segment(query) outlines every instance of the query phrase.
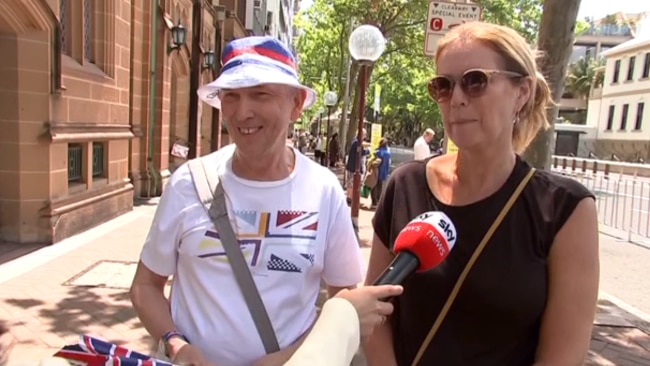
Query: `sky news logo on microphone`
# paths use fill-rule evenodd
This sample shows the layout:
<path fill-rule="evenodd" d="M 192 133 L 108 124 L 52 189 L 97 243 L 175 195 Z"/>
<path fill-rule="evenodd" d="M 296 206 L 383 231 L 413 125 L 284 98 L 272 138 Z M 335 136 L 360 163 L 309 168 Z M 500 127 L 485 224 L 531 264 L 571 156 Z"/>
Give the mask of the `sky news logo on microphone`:
<path fill-rule="evenodd" d="M 395 242 L 394 248 L 395 252 L 406 250 L 415 253 L 421 260 L 420 270 L 426 270 L 434 267 L 440 264 L 448 255 L 455 244 L 457 236 L 456 230 L 452 222 L 443 212 L 435 211 L 420 214 L 402 229 Z"/>

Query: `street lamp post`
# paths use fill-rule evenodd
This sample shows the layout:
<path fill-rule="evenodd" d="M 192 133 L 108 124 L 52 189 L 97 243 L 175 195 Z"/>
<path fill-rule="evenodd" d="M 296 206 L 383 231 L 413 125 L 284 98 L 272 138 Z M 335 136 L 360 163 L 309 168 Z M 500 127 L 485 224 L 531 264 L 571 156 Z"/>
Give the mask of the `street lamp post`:
<path fill-rule="evenodd" d="M 336 93 L 332 91 L 329 91 L 324 94 L 324 100 L 328 110 L 327 122 L 326 131 L 324 135 L 326 139 L 325 150 L 325 157 L 324 161 L 327 161 L 329 154 L 329 147 L 330 143 L 329 139 L 330 135 L 330 120 L 332 109 L 336 103 L 338 99 L 338 97 Z"/>
<path fill-rule="evenodd" d="M 353 184 L 351 210 L 352 222 L 358 234 L 358 221 L 360 205 L 361 167 L 361 161 L 363 146 L 363 133 L 365 114 L 365 105 L 368 71 L 368 66 L 372 65 L 382 54 L 385 50 L 386 46 L 386 40 L 381 32 L 377 27 L 367 24 L 357 27 L 351 34 L 349 40 L 349 49 L 351 57 L 360 64 L 359 89 L 359 116 L 357 138 L 355 170 L 353 178 Z"/>
<path fill-rule="evenodd" d="M 318 111 L 318 116 L 317 131 L 317 135 L 321 132 L 322 120 L 322 116 L 325 112 L 325 110 L 322 106 Z"/>

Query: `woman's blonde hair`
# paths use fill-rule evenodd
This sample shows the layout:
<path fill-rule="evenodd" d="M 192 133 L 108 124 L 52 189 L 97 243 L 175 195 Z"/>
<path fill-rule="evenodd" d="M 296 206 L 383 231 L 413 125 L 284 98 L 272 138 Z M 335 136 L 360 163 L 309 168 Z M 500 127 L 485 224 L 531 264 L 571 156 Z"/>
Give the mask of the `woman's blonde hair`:
<path fill-rule="evenodd" d="M 527 43 L 525 39 L 514 30 L 504 26 L 482 22 L 469 22 L 454 28 L 439 41 L 436 56 L 436 61 L 447 46 L 453 43 L 471 41 L 476 40 L 490 47 L 503 58 L 506 70 L 516 72 L 526 76 L 530 76 L 532 81 L 532 88 L 530 98 L 524 106 L 519 111 L 519 120 L 513 127 L 512 143 L 515 151 L 519 153 L 523 152 L 534 138 L 540 129 L 545 129 L 549 127 L 546 110 L 553 102 L 550 89 L 543 75 L 539 72 L 536 61 L 536 54 Z"/>

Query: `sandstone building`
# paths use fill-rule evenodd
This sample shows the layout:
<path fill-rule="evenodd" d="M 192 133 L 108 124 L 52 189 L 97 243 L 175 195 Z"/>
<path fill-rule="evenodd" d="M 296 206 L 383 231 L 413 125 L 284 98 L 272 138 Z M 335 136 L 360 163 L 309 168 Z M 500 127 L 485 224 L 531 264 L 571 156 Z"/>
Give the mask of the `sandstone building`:
<path fill-rule="evenodd" d="M 170 155 L 174 142 L 179 147 L 188 147 L 191 156 L 205 154 L 228 142 L 227 134 L 223 133 L 218 112 L 200 104 L 193 91 L 200 85 L 213 80 L 218 71 L 221 48 L 227 40 L 251 34 L 242 20 L 250 13 L 252 0 L 1 0 L 0 5 L 0 105 L 0 242 L 29 243 L 53 243 L 133 209 L 134 198 L 158 196 L 169 174 L 184 160 Z M 186 41 L 176 45 L 173 38 L 181 35 L 179 24 L 186 32 Z"/>

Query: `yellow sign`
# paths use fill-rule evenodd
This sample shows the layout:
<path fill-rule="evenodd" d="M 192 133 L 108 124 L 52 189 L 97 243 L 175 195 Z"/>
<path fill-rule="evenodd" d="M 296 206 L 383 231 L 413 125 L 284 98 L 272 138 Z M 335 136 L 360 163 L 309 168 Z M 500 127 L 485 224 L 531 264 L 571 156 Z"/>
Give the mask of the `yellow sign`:
<path fill-rule="evenodd" d="M 445 144 L 445 147 L 446 153 L 457 153 L 459 149 L 458 147 L 452 140 L 447 137 L 444 144 Z"/>
<path fill-rule="evenodd" d="M 380 140 L 381 140 L 382 136 L 382 126 L 383 125 L 375 123 L 371 124 L 371 152 L 374 152 L 378 148 Z"/>

